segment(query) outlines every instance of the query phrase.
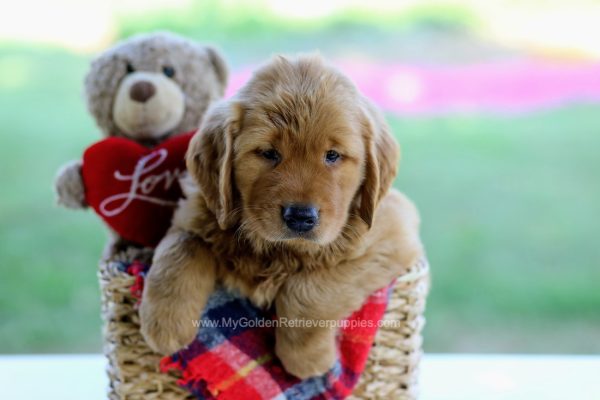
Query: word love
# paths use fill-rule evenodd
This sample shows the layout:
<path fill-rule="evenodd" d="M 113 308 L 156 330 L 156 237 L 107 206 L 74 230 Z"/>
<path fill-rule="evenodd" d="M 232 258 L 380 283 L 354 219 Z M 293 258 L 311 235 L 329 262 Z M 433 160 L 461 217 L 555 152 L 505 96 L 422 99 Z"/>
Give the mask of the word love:
<path fill-rule="evenodd" d="M 175 207 L 178 202 L 166 200 L 162 198 L 152 196 L 154 189 L 162 187 L 167 192 L 184 175 L 185 171 L 177 168 L 173 170 L 166 170 L 158 174 L 149 174 L 159 169 L 168 156 L 168 151 L 163 148 L 155 151 L 145 156 L 141 157 L 136 164 L 133 172 L 129 175 L 123 173 L 117 170 L 114 174 L 114 178 L 119 181 L 130 182 L 130 186 L 128 191 L 110 196 L 104 199 L 99 206 L 100 212 L 107 217 L 111 217 L 122 213 L 130 204 L 136 200 L 169 207 Z"/>

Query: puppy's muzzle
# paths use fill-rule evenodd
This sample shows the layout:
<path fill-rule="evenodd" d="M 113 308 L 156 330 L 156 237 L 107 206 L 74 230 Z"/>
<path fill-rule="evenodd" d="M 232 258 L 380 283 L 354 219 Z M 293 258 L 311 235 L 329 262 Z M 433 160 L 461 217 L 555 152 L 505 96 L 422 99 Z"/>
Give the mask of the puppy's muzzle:
<path fill-rule="evenodd" d="M 297 233 L 305 233 L 311 231 L 319 222 L 319 212 L 316 207 L 304 205 L 293 204 L 291 205 L 282 207 L 282 219 L 290 230 Z"/>

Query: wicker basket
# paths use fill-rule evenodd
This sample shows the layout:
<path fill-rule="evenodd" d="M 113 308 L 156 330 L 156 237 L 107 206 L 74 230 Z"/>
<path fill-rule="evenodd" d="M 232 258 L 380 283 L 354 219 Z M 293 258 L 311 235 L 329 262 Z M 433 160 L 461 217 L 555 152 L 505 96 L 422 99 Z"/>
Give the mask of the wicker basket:
<path fill-rule="evenodd" d="M 190 394 L 176 384 L 176 377 L 159 372 L 158 367 L 161 356 L 150 350 L 139 331 L 139 318 L 135 305 L 137 301 L 130 289 L 136 279 L 121 268 L 123 264 L 135 260 L 150 263 L 152 253 L 150 249 L 138 250 L 130 249 L 100 263 L 99 274 L 102 298 L 102 314 L 104 321 L 104 352 L 108 360 L 107 372 L 110 382 L 108 397 L 112 399 L 159 399 L 164 400 L 190 398 Z M 409 272 L 398 279 L 384 318 L 387 322 L 380 328 L 364 372 L 352 396 L 351 400 L 376 399 L 415 399 L 417 395 L 417 381 L 422 341 L 421 333 L 424 323 L 423 315 L 429 283 L 429 270 L 427 262 L 423 260 L 416 264 Z"/>

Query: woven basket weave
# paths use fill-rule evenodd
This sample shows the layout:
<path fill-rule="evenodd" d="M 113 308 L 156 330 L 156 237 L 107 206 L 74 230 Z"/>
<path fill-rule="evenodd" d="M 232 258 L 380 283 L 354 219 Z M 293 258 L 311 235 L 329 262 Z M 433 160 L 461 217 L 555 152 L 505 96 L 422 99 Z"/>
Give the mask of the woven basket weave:
<path fill-rule="evenodd" d="M 161 356 L 155 353 L 148 347 L 139 331 L 139 318 L 135 305 L 137 301 L 130 290 L 136 278 L 122 270 L 121 263 L 136 260 L 147 263 L 151 261 L 152 253 L 149 249 L 139 250 L 130 249 L 100 263 L 99 272 L 102 300 L 102 314 L 104 322 L 104 352 L 108 360 L 107 371 L 110 382 L 108 399 L 145 400 L 158 399 L 163 400 L 191 398 L 188 392 L 177 385 L 175 376 L 159 372 L 158 367 Z M 417 381 L 422 341 L 421 333 L 424 323 L 423 315 L 429 282 L 429 269 L 426 260 L 421 260 L 409 272 L 398 279 L 391 297 L 382 327 L 378 331 L 368 362 L 351 400 L 382 399 L 415 399 L 417 395 Z"/>

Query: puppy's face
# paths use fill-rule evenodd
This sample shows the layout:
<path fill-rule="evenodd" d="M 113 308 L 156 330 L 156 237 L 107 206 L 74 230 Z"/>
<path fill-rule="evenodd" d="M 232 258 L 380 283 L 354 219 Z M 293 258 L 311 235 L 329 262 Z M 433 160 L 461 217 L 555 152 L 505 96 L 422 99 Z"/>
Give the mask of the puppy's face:
<path fill-rule="evenodd" d="M 240 224 L 240 229 L 254 239 L 292 246 L 325 245 L 334 241 L 349 223 L 353 213 L 370 227 L 377 202 L 390 186 L 396 170 L 397 146 L 387 131 L 387 125 L 347 79 L 315 58 L 307 57 L 293 61 L 280 58 L 258 71 L 247 85 L 230 101 L 221 103 L 211 109 L 188 151 L 188 168 L 197 180 L 208 205 L 215 213 L 220 225 L 224 229 Z"/>
<path fill-rule="evenodd" d="M 321 98 L 307 110 L 307 101 L 297 107 L 288 107 L 277 100 L 276 95 L 270 102 L 253 104 L 252 109 L 246 109 L 243 126 L 234 142 L 234 174 L 241 201 L 243 229 L 254 232 L 267 241 L 311 241 L 321 245 L 332 242 L 340 233 L 347 220 L 351 204 L 361 184 L 365 161 L 365 148 L 360 124 L 356 115 L 340 106 L 339 102 L 329 98 Z"/>

